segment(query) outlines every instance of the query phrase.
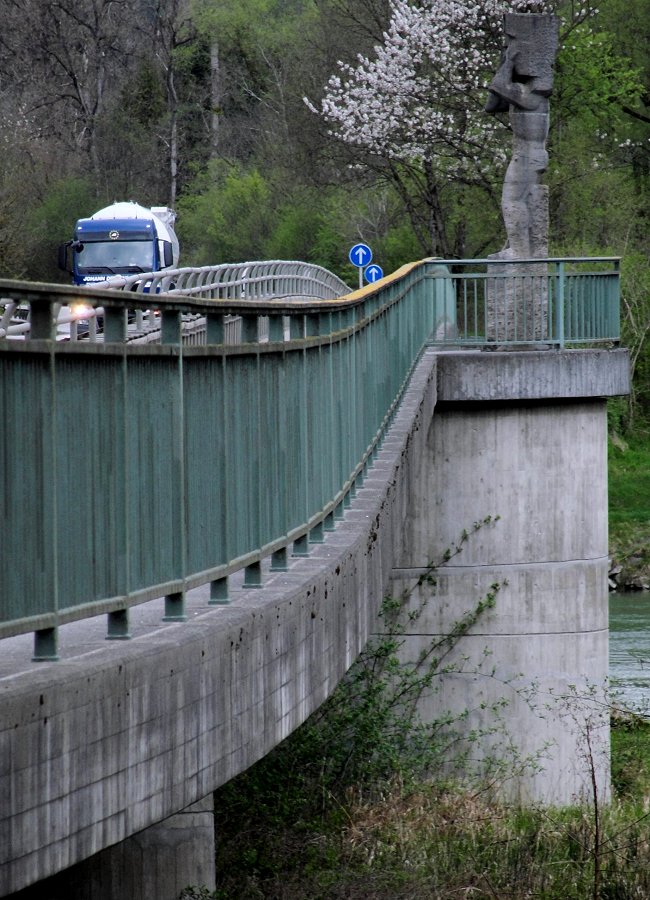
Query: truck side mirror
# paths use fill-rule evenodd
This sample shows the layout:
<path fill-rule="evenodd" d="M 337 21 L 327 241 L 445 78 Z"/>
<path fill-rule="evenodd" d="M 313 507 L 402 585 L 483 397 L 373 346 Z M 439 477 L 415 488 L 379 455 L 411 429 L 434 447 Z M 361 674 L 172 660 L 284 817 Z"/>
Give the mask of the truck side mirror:
<path fill-rule="evenodd" d="M 71 240 L 58 246 L 58 267 L 64 271 L 71 273 L 72 270 L 69 259 L 69 249 L 72 243 Z"/>
<path fill-rule="evenodd" d="M 163 263 L 164 267 L 172 266 L 173 262 L 173 251 L 171 242 L 163 241 Z"/>

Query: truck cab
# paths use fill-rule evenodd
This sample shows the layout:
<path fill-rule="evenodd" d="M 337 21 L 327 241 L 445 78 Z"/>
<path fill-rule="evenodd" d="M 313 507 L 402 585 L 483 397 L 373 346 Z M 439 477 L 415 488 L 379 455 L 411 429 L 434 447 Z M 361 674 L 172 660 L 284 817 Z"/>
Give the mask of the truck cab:
<path fill-rule="evenodd" d="M 74 284 L 83 285 L 104 281 L 114 275 L 130 275 L 142 272 L 156 272 L 178 266 L 179 250 L 178 240 L 174 231 L 175 212 L 165 207 L 147 208 L 133 202 L 118 202 L 100 210 L 88 218 L 79 219 L 75 226 L 73 239 L 59 247 L 59 267 L 71 274 Z"/>

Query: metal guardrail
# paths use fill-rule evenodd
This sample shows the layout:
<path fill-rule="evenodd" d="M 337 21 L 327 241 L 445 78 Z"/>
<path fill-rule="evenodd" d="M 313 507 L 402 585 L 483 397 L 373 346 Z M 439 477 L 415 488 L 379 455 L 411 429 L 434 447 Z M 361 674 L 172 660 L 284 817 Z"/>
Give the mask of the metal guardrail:
<path fill-rule="evenodd" d="M 448 279 L 434 336 L 435 343 L 473 346 L 570 345 L 617 341 L 620 336 L 620 259 L 609 257 L 592 258 L 554 258 L 546 260 L 435 260 L 435 277 Z M 160 320 L 159 310 L 151 305 L 151 295 L 216 300 L 221 303 L 236 300 L 249 302 L 295 298 L 330 299 L 349 293 L 347 286 L 329 271 L 308 264 L 275 261 L 177 270 L 165 273 L 144 273 L 125 278 L 113 277 L 102 286 L 148 298 L 148 303 L 134 307 L 128 317 L 127 340 L 138 344 L 160 342 Z M 57 311 L 57 340 L 103 342 L 103 308 L 87 297 L 81 302 L 78 296 Z M 29 332 L 28 307 L 6 298 L 4 312 L 0 319 L 0 338 L 24 339 Z M 190 346 L 206 343 L 206 318 L 199 313 L 183 314 L 182 342 Z M 234 314 L 224 319 L 223 343 L 236 344 L 242 340 L 241 316 Z M 261 315 L 255 340 L 269 341 L 269 318 Z M 283 326 L 287 339 L 291 328 L 287 317 Z"/>
<path fill-rule="evenodd" d="M 588 343 L 617 342 L 620 338 L 620 260 L 616 257 L 562 258 L 518 260 L 500 259 L 446 261 L 435 276 L 449 280 L 435 336 L 435 343 L 489 347 L 578 345 Z"/>
<path fill-rule="evenodd" d="M 261 300 L 294 297 L 318 299 L 332 299 L 350 292 L 351 288 L 335 275 L 322 267 L 304 262 L 272 260 L 210 266 L 181 268 L 155 273 L 144 273 L 126 277 L 114 276 L 97 286 L 144 293 L 164 293 L 179 294 L 197 299 L 230 300 L 234 299 Z"/>
<path fill-rule="evenodd" d="M 507 271 L 490 261 L 425 261 L 407 266 L 376 284 L 332 301 L 191 299 L 177 293 L 157 294 L 152 314 L 152 294 L 0 281 L 0 298 L 30 311 L 28 340 L 0 340 L 0 414 L 3 425 L 1 515 L 4 527 L 0 557 L 1 637 L 34 630 L 36 659 L 55 659 L 57 627 L 75 619 L 108 613 L 108 637 L 128 637 L 128 609 L 135 604 L 164 596 L 167 620 L 183 620 L 185 591 L 209 582 L 214 603 L 227 602 L 229 575 L 243 568 L 247 586 L 259 584 L 262 560 L 269 557 L 274 570 L 286 566 L 288 553 L 304 554 L 341 515 L 351 494 L 362 482 L 423 346 L 529 347 L 618 340 L 618 260 L 534 260 L 535 271 Z M 102 310 L 102 344 L 55 340 L 59 311 L 81 302 Z M 158 344 L 128 342 L 131 310 L 156 318 Z M 184 342 L 183 329 L 191 317 L 204 345 Z M 226 344 L 228 326 L 236 317 L 241 331 L 238 344 Z M 508 319 L 498 311 L 514 310 Z"/>
<path fill-rule="evenodd" d="M 108 289 L 131 292 L 149 297 L 160 294 L 198 299 L 225 300 L 257 300 L 292 299 L 328 300 L 350 293 L 350 287 L 335 275 L 322 267 L 304 262 L 273 260 L 199 267 L 188 267 L 158 272 L 145 272 L 126 277 L 112 276 L 88 286 L 92 291 Z M 63 341 L 87 340 L 92 343 L 102 340 L 102 326 L 103 308 L 91 302 L 76 299 L 57 311 L 57 339 Z M 154 309 L 137 307 L 129 319 L 127 340 L 142 343 L 154 342 L 160 339 L 160 320 Z M 24 339 L 30 330 L 29 307 L 6 299 L 3 313 L 0 317 L 0 338 Z M 190 344 L 203 343 L 205 327 L 195 323 L 196 316 L 189 315 L 184 324 L 184 342 Z M 237 318 L 233 317 L 226 330 L 226 342 L 235 344 L 240 340 L 241 328 Z M 268 323 L 261 324 L 263 338 Z"/>

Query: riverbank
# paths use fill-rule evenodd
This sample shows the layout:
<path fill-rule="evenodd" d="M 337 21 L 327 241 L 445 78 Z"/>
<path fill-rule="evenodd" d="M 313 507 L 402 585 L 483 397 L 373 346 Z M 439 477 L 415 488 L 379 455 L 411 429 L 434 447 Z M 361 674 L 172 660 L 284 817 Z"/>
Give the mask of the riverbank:
<path fill-rule="evenodd" d="M 291 741 L 217 795 L 217 893 L 193 892 L 186 897 L 225 900 L 446 900 L 453 897 L 576 900 L 611 897 L 626 898 L 650 896 L 650 826 L 647 812 L 650 799 L 650 725 L 628 717 L 615 720 L 612 734 L 614 799 L 608 806 L 592 803 L 574 809 L 518 808 L 493 802 L 488 785 L 469 791 L 439 782 L 411 781 L 396 777 L 372 786 L 362 781 L 334 791 L 321 780 L 307 781 Z"/>

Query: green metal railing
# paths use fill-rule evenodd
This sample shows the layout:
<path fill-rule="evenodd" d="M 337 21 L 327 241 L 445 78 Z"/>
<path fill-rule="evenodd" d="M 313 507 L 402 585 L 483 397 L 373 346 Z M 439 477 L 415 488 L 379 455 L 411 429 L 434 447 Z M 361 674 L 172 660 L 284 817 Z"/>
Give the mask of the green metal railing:
<path fill-rule="evenodd" d="M 500 259 L 447 261 L 429 276 L 448 281 L 434 337 L 436 343 L 457 345 L 490 346 L 552 345 L 558 347 L 591 343 L 616 342 L 620 337 L 620 262 L 618 258 L 603 257 L 599 258 L 565 258 L 518 260 Z"/>
<path fill-rule="evenodd" d="M 109 638 L 128 638 L 128 609 L 135 604 L 164 596 L 166 621 L 185 619 L 185 591 L 208 582 L 213 604 L 228 602 L 228 576 L 243 568 L 247 587 L 260 585 L 262 560 L 269 558 L 274 571 L 286 567 L 289 554 L 302 555 L 333 526 L 363 480 L 424 345 L 433 341 L 451 345 L 486 344 L 479 327 L 488 314 L 478 301 L 493 272 L 473 279 L 438 260 L 409 265 L 379 283 L 334 301 L 217 302 L 156 295 L 161 322 L 161 343 L 136 346 L 127 343 L 127 309 L 151 307 L 151 296 L 0 281 L 0 301 L 30 305 L 29 340 L 0 340 L 0 409 L 3 425 L 0 513 L 4 524 L 0 557 L 0 638 L 27 631 L 35 632 L 35 659 L 56 659 L 58 626 L 75 619 L 107 613 Z M 565 270 L 573 263 L 552 261 L 543 296 L 549 298 L 546 322 L 556 322 L 558 308 L 564 334 L 552 333 L 552 341 L 615 340 L 617 271 L 591 272 L 588 282 Z M 103 344 L 64 343 L 54 340 L 58 306 L 81 301 L 103 308 Z M 205 346 L 183 346 L 180 320 L 186 312 L 205 316 Z M 224 324 L 233 315 L 242 316 L 242 344 L 224 344 Z M 268 317 L 267 338 L 260 342 L 259 317 Z"/>

